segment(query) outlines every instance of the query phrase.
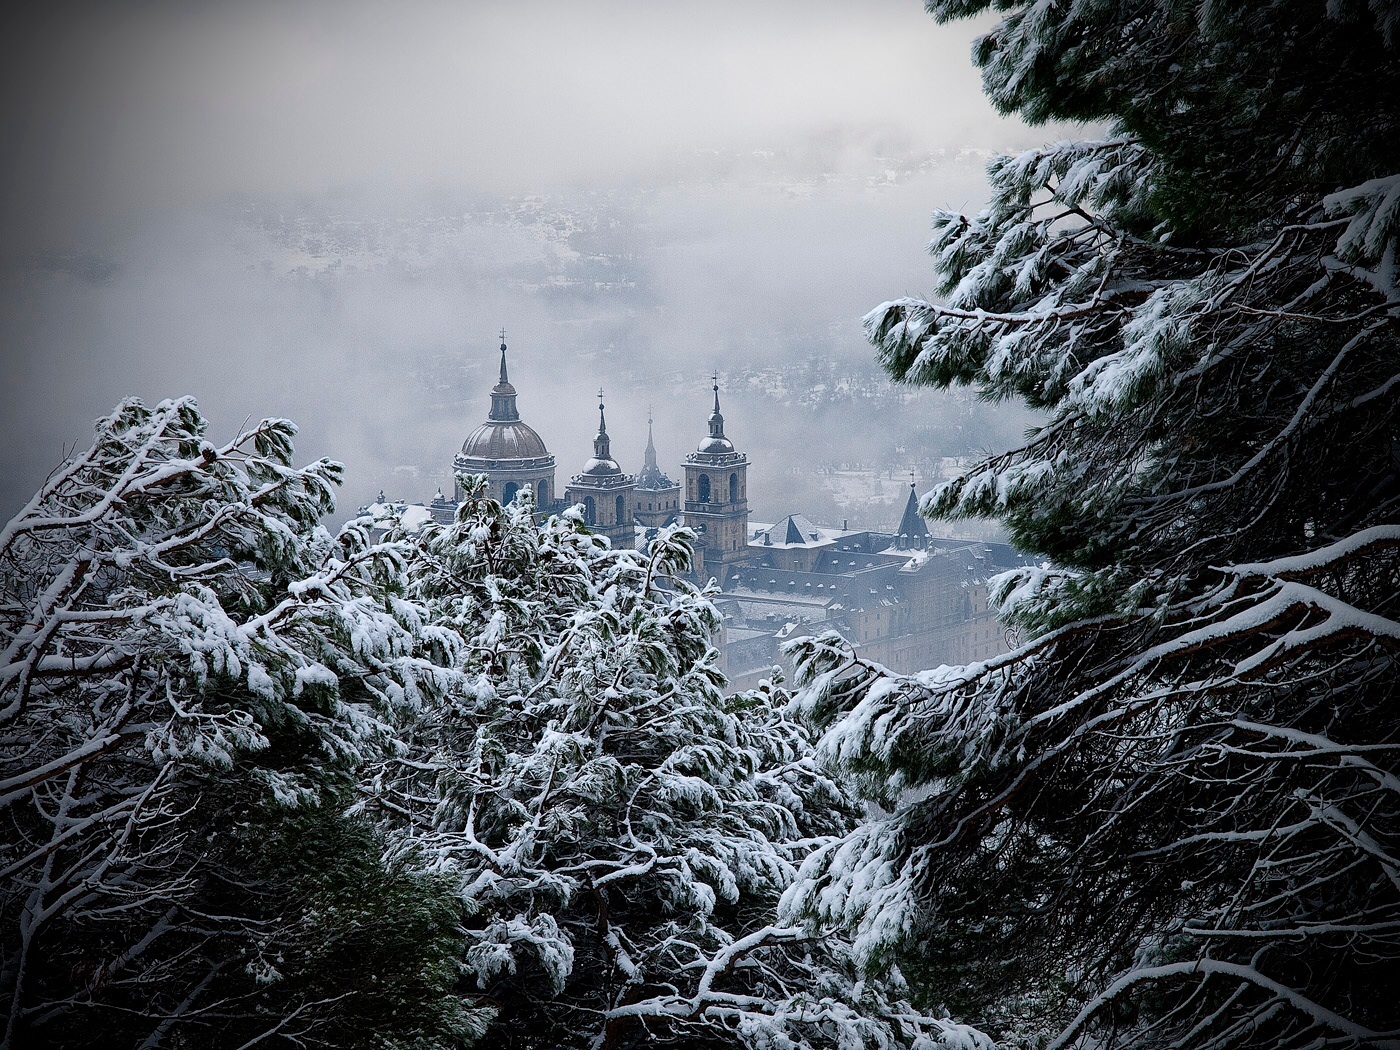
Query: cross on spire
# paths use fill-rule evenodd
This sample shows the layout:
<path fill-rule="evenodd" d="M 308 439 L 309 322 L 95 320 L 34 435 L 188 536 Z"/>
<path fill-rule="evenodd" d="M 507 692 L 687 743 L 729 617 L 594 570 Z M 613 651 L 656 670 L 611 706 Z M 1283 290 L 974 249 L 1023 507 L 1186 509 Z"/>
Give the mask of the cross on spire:
<path fill-rule="evenodd" d="M 714 394 L 714 406 L 709 421 L 710 437 L 715 438 L 724 438 L 723 425 L 724 420 L 721 413 L 718 392 L 718 370 L 712 372 L 711 376 Z"/>
<path fill-rule="evenodd" d="M 610 441 L 606 429 L 603 398 L 604 398 L 604 391 L 601 385 L 598 390 L 599 406 L 599 425 L 597 434 L 594 442 L 595 458 L 601 460 L 610 459 Z"/>

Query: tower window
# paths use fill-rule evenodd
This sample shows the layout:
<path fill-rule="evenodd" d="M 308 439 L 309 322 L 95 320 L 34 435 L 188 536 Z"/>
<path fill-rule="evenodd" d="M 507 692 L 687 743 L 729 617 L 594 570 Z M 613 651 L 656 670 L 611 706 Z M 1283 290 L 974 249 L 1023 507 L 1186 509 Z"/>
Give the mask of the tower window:
<path fill-rule="evenodd" d="M 503 492 L 503 504 L 509 504 L 515 499 L 520 487 L 516 482 L 510 482 L 505 485 Z"/>
<path fill-rule="evenodd" d="M 615 500 L 615 523 L 620 525 L 624 523 L 626 519 L 626 506 L 624 496 L 619 494 Z"/>
<path fill-rule="evenodd" d="M 708 474 L 700 474 L 697 481 L 698 497 L 698 502 L 707 503 L 711 502 L 711 482 Z"/>
<path fill-rule="evenodd" d="M 738 501 L 738 482 L 737 473 L 731 473 L 729 480 L 729 502 L 734 503 Z"/>
<path fill-rule="evenodd" d="M 548 490 L 547 483 L 543 480 L 538 483 L 537 492 L 537 505 L 542 508 L 548 504 Z"/>
<path fill-rule="evenodd" d="M 596 505 L 594 499 L 590 496 L 584 498 L 583 503 L 585 520 L 586 524 L 591 526 L 596 524 Z"/>

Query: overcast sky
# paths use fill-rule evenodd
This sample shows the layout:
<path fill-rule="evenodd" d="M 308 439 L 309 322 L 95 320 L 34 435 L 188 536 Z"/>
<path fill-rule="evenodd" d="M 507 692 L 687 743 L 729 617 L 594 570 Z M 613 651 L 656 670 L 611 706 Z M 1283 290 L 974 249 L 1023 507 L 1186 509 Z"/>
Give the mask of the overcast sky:
<path fill-rule="evenodd" d="M 83 236 L 95 220 L 236 192 L 333 189 L 349 184 L 471 184 L 503 189 L 654 177 L 688 150 L 780 143 L 839 126 L 884 127 L 917 145 L 1003 145 L 1015 130 L 986 104 L 967 56 L 975 25 L 937 26 L 916 0 L 709 0 L 705 3 L 653 0 L 310 2 L 113 2 L 79 5 L 57 1 L 26 6 L 28 22 L 7 30 L 4 106 L 7 219 L 46 236 Z"/>
<path fill-rule="evenodd" d="M 247 259 L 215 258 L 225 233 L 200 221 L 201 209 L 236 195 L 290 201 L 373 200 L 381 210 L 442 194 L 488 192 L 506 196 L 585 188 L 682 187 L 707 177 L 713 189 L 692 218 L 671 197 L 663 221 L 693 238 L 732 228 L 734 244 L 711 243 L 703 258 L 789 259 L 804 278 L 801 301 L 837 300 L 858 341 L 858 316 L 883 298 L 922 288 L 919 252 L 932 208 L 976 204 L 972 183 L 924 186 L 873 201 L 868 193 L 832 191 L 796 212 L 751 190 L 713 190 L 714 157 L 757 150 L 794 150 L 815 173 L 875 166 L 877 152 L 917 155 L 944 147 L 1023 148 L 1050 134 L 1001 118 L 987 105 L 968 57 L 972 39 L 990 22 L 936 25 L 917 0 L 712 0 L 706 3 L 630 0 L 474 2 L 137 2 L 55 3 L 28 6 L 0 43 L 0 121 L 4 235 L 0 239 L 0 322 L 8 396 L 0 489 L 5 514 L 40 479 L 63 443 L 88 438 L 90 420 L 127 392 L 151 397 L 192 391 L 221 422 L 277 412 L 317 423 L 309 447 L 350 459 L 364 443 L 349 424 L 363 397 L 398 398 L 363 379 L 340 420 L 323 407 L 278 404 L 286 385 L 268 381 L 264 364 L 295 345 L 307 374 L 328 367 L 348 376 L 351 364 L 334 356 L 352 317 L 375 312 L 346 292 L 316 318 L 303 302 L 268 302 L 267 315 L 299 319 L 277 331 L 248 329 L 262 293 L 241 283 Z M 382 300 L 374 323 L 436 345 L 468 325 L 494 332 L 502 304 L 391 302 L 400 290 L 361 286 L 356 294 Z M 655 288 L 697 287 L 716 267 L 691 255 L 672 273 L 655 271 Z M 707 332 L 729 323 L 719 303 L 708 304 Z M 755 282 L 732 277 L 717 289 L 741 297 Z M 259 367 L 237 369 L 241 338 Z M 754 305 L 734 302 L 734 324 Z"/>

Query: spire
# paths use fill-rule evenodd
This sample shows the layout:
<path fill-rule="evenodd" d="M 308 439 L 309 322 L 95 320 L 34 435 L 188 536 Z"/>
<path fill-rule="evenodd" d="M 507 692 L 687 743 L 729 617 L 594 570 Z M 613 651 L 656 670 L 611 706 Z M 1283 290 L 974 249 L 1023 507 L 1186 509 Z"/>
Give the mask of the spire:
<path fill-rule="evenodd" d="M 595 460 L 610 460 L 610 440 L 606 430 L 603 397 L 603 390 L 600 386 L 598 393 L 600 419 L 598 433 L 594 440 Z"/>
<path fill-rule="evenodd" d="M 677 487 L 675 482 L 665 475 L 658 466 L 653 434 L 653 415 L 650 405 L 648 411 L 648 438 L 644 456 L 644 465 L 637 477 L 639 489 L 650 491 L 668 490 Z"/>
<path fill-rule="evenodd" d="M 499 381 L 491 392 L 491 407 L 488 420 L 500 422 L 512 422 L 520 419 L 516 403 L 516 389 L 509 383 L 506 358 L 507 347 L 504 327 L 501 332 Z"/>
<path fill-rule="evenodd" d="M 718 392 L 718 372 L 713 372 L 712 376 L 714 396 L 714 407 L 709 419 L 710 438 L 725 438 L 723 427 L 724 419 L 721 413 Z"/>
<path fill-rule="evenodd" d="M 911 471 L 910 490 L 904 511 L 897 530 L 896 545 L 901 549 L 913 547 L 927 548 L 930 536 L 925 521 L 918 511 L 918 500 L 915 482 Z"/>
<path fill-rule="evenodd" d="M 647 418 L 648 426 L 648 438 L 644 456 L 644 471 L 650 472 L 658 470 L 657 459 L 653 438 L 653 417 L 651 408 L 649 405 Z"/>
<path fill-rule="evenodd" d="M 718 379 L 718 373 L 714 372 L 711 377 L 714 396 L 714 406 L 709 418 L 709 435 L 699 446 L 696 454 L 701 455 L 730 457 L 737 454 L 734 445 L 726 437 L 724 431 L 724 418 L 720 409 Z"/>

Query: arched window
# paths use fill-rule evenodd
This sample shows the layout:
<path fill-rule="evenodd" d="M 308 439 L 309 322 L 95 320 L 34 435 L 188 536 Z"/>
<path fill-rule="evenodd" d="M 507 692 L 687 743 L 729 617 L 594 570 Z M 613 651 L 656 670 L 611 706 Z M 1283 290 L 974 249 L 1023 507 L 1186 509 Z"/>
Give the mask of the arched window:
<path fill-rule="evenodd" d="M 711 483 L 708 474 L 700 474 L 697 482 L 698 496 L 698 501 L 704 503 L 709 503 L 711 500 Z"/>
<path fill-rule="evenodd" d="M 737 473 L 731 473 L 729 480 L 729 502 L 734 503 L 738 501 L 738 482 Z"/>
<path fill-rule="evenodd" d="M 583 501 L 585 521 L 589 526 L 596 524 L 596 505 L 594 499 L 590 496 L 586 496 Z"/>
<path fill-rule="evenodd" d="M 626 521 L 626 504 L 624 496 L 620 494 L 615 498 L 615 522 L 623 525 Z"/>
<path fill-rule="evenodd" d="M 544 508 L 548 503 L 548 489 L 547 482 L 542 480 L 538 483 L 537 490 L 537 507 Z"/>
<path fill-rule="evenodd" d="M 502 504 L 510 504 L 515 498 L 519 490 L 519 485 L 515 482 L 509 482 L 504 486 Z"/>

